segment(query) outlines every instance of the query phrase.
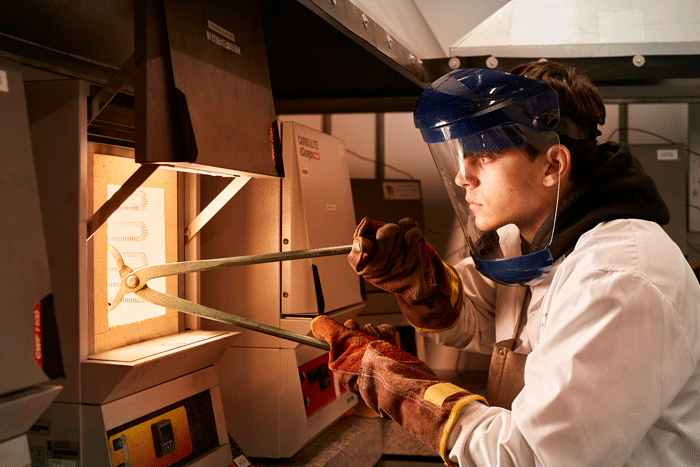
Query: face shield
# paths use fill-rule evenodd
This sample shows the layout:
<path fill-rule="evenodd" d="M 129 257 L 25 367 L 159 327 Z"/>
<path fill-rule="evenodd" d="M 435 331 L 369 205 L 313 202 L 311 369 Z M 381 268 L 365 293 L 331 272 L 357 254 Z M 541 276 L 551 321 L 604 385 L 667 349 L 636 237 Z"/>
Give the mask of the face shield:
<path fill-rule="evenodd" d="M 483 275 L 499 283 L 510 285 L 533 285 L 544 279 L 554 262 L 548 247 L 553 237 L 556 220 L 548 227 L 541 226 L 542 222 L 520 215 L 524 212 L 547 213 L 556 212 L 559 190 L 548 190 L 546 196 L 529 186 L 528 169 L 535 159 L 559 147 L 559 137 L 554 131 L 559 122 L 557 93 L 544 83 L 524 77 L 496 71 L 464 69 L 452 72 L 434 83 L 419 97 L 414 115 L 415 122 L 428 145 L 465 235 L 477 269 Z M 532 243 L 523 240 L 520 234 L 526 230 L 535 234 Z"/>

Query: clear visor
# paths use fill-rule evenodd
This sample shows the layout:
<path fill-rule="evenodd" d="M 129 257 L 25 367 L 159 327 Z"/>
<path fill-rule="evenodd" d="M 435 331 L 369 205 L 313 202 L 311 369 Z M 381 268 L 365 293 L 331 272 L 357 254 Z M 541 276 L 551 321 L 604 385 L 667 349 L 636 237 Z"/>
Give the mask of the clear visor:
<path fill-rule="evenodd" d="M 558 187 L 553 190 L 528 189 L 528 183 L 536 183 L 527 177 L 528 163 L 533 164 L 536 158 L 542 158 L 551 148 L 559 146 L 559 138 L 555 132 L 537 133 L 515 123 L 492 128 L 466 137 L 428 144 L 437 167 L 468 242 L 473 258 L 481 260 L 508 259 L 545 249 L 551 244 L 556 220 L 549 215 L 557 209 L 559 192 Z M 522 165 L 506 163 L 508 158 L 522 158 L 526 164 Z M 511 199 L 509 204 L 503 193 L 513 193 L 524 199 Z M 548 221 L 531 221 L 543 217 L 543 212 Z M 522 241 L 526 231 L 531 241 Z"/>

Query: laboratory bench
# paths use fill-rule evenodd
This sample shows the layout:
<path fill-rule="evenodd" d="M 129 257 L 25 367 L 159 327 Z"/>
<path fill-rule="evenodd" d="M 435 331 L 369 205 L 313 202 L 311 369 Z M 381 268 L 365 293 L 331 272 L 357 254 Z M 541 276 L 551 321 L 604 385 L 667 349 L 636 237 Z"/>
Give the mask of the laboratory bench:
<path fill-rule="evenodd" d="M 375 416 L 351 415 L 343 418 L 327 429 L 303 448 L 294 457 L 287 459 L 273 459 L 251 458 L 250 460 L 254 467 L 304 466 L 312 467 L 400 467 L 405 465 L 418 466 L 443 464 L 442 460 L 429 448 L 416 438 L 407 433 L 391 420 L 379 418 Z"/>
<path fill-rule="evenodd" d="M 250 460 L 255 467 L 302 466 L 317 467 L 402 467 L 406 466 L 417 467 L 426 467 L 444 465 L 442 459 L 431 449 L 418 439 L 405 431 L 392 420 L 380 418 L 361 401 L 354 408 L 352 414 L 342 418 L 311 441 L 294 456 L 288 459 L 266 459 L 254 458 Z M 486 373 L 474 372 L 435 371 L 440 379 L 454 383 L 472 392 L 484 395 L 486 382 Z"/>

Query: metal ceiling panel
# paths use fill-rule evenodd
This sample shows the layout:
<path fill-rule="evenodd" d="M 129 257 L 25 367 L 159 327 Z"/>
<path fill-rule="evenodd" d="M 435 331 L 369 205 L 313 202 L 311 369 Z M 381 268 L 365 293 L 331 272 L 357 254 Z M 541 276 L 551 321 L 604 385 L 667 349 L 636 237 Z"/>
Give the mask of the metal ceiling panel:
<path fill-rule="evenodd" d="M 497 57 L 562 57 L 567 58 L 697 54 L 700 49 L 700 2 L 685 0 L 670 0 L 662 3 L 656 0 L 627 0 L 612 2 L 608 0 L 512 0 L 470 31 L 450 48 L 450 56 L 474 56 L 489 55 Z"/>

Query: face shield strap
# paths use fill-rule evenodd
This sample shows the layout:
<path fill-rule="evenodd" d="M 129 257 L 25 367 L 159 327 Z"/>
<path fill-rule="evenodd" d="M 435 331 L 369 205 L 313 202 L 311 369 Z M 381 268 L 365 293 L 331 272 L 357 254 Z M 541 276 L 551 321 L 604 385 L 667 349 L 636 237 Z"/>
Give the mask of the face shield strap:
<path fill-rule="evenodd" d="M 603 134 L 598 130 L 597 125 L 593 124 L 590 128 L 585 128 L 567 117 L 561 117 L 559 124 L 555 131 L 559 135 L 568 137 L 575 140 L 595 139 L 598 136 Z"/>
<path fill-rule="evenodd" d="M 551 235 L 548 243 L 545 248 L 548 249 L 551 245 L 553 241 L 557 218 L 558 212 L 560 195 L 561 177 L 561 172 L 559 168 L 558 172 L 557 193 L 556 202 L 554 212 L 553 223 L 552 221 Z"/>
<path fill-rule="evenodd" d="M 547 249 L 551 246 L 553 242 L 559 207 L 561 180 L 561 174 L 560 172 L 557 187 L 557 197 L 554 211 L 544 222 L 538 231 L 535 235 L 531 244 L 531 249 L 538 250 Z M 545 241 L 547 242 L 546 246 L 541 246 Z"/>

